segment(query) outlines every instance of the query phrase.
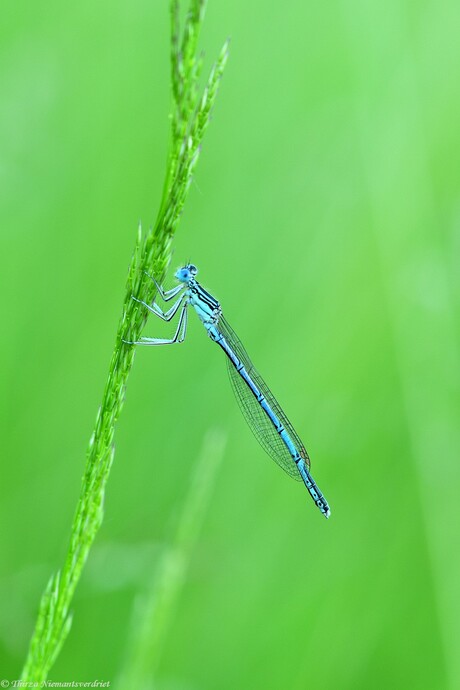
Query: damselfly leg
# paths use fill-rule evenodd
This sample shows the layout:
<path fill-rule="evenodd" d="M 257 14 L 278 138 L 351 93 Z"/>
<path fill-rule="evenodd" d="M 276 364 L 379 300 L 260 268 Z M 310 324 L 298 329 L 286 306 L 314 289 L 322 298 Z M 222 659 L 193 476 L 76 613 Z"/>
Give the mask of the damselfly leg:
<path fill-rule="evenodd" d="M 184 284 L 180 284 L 169 290 L 165 291 L 161 285 L 157 282 L 155 278 L 146 272 L 145 273 L 154 283 L 158 291 L 162 298 L 165 302 L 169 301 L 175 297 L 180 291 L 184 289 L 185 285 Z"/>
<path fill-rule="evenodd" d="M 151 346 L 158 345 L 163 345 L 180 343 L 184 341 L 186 335 L 187 321 L 187 310 L 188 302 L 185 302 L 181 311 L 175 335 L 170 339 L 163 339 L 142 337 L 139 341 L 132 342 L 129 344 L 140 345 L 147 345 Z"/>
<path fill-rule="evenodd" d="M 167 312 L 163 312 L 159 306 L 154 302 L 150 305 L 144 301 L 140 300 L 133 296 L 132 299 L 146 307 L 149 311 L 165 321 L 170 321 L 174 317 L 178 310 L 185 296 L 184 292 L 174 304 Z"/>

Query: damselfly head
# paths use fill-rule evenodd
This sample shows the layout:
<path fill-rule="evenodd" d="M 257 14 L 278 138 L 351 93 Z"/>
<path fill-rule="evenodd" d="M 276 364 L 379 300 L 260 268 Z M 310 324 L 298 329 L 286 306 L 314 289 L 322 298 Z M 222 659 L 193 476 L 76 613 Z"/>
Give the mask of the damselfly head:
<path fill-rule="evenodd" d="M 198 271 L 195 265 L 191 264 L 187 264 L 187 265 L 181 268 L 176 272 L 175 277 L 181 282 L 185 283 L 189 283 L 196 275 Z"/>

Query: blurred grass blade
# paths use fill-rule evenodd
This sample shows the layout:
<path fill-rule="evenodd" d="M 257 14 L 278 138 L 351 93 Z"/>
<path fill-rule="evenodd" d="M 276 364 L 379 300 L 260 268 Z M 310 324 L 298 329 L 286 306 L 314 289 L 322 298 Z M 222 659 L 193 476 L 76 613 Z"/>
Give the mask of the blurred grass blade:
<path fill-rule="evenodd" d="M 411 478 L 410 493 L 414 498 L 418 514 L 419 539 L 425 548 L 427 587 L 424 593 L 424 602 L 432 602 L 435 613 L 430 628 L 434 641 L 442 640 L 442 660 L 436 672 L 439 685 L 444 690 L 455 690 L 460 687 L 460 625 L 460 599 L 458 595 L 460 576 L 460 562 L 452 556 L 452 545 L 458 540 L 458 519 L 452 519 L 452 508 L 458 504 L 458 459 L 460 444 L 458 417 L 458 394 L 452 383 L 459 380 L 460 356 L 456 334 L 456 300 L 449 284 L 449 258 L 437 226 L 439 215 L 433 178 L 430 144 L 425 132 L 424 97 L 420 90 L 419 65 L 412 50 L 408 50 L 403 28 L 407 20 L 403 4 L 385 6 L 386 25 L 382 26 L 373 15 L 369 27 L 369 41 L 365 45 L 366 55 L 356 53 L 356 37 L 368 15 L 367 8 L 354 6 L 346 15 L 350 49 L 354 59 L 355 79 L 361 92 L 367 93 L 374 88 L 375 77 L 367 66 L 375 64 L 382 45 L 390 45 L 393 60 L 398 56 L 398 70 L 394 73 L 383 59 L 386 81 L 375 112 L 363 100 L 356 109 L 356 120 L 369 199 L 370 221 L 378 252 L 392 342 L 399 380 L 409 453 L 397 459 L 399 466 L 405 458 Z M 409 519 L 404 505 L 399 518 Z"/>
<path fill-rule="evenodd" d="M 153 675 L 158 667 L 161 651 L 182 590 L 185 583 L 190 562 L 215 483 L 216 474 L 224 454 L 226 439 L 222 433 L 214 430 L 206 433 L 200 457 L 195 466 L 190 488 L 184 504 L 173 545 L 163 555 L 146 597 L 137 602 L 134 610 L 132 628 L 132 637 L 129 648 L 127 661 L 116 684 L 120 690 L 127 688 L 145 688 L 153 686 Z"/>

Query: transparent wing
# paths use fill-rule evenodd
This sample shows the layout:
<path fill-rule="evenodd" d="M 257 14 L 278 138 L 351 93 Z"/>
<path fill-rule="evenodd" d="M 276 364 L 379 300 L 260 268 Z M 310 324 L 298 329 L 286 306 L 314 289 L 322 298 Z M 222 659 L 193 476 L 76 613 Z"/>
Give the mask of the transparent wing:
<path fill-rule="evenodd" d="M 232 387 L 239 405 L 248 424 L 260 444 L 276 463 L 292 477 L 301 481 L 301 476 L 286 446 L 271 422 L 257 401 L 247 384 L 238 373 L 232 363 L 227 356 L 227 367 Z M 244 365 L 251 378 L 262 393 L 293 441 L 299 453 L 304 459 L 308 469 L 310 465 L 310 460 L 307 452 L 302 442 L 274 396 L 252 363 L 245 349 L 233 330 L 222 315 L 218 323 L 218 328 L 234 351 L 238 358 Z"/>

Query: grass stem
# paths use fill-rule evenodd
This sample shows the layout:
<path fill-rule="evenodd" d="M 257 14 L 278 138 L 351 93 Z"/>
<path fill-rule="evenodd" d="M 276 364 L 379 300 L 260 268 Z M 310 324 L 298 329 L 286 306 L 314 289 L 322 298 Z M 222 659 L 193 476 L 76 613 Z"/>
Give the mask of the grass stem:
<path fill-rule="evenodd" d="M 153 300 L 155 288 L 144 272 L 162 277 L 171 259 L 171 247 L 190 185 L 228 54 L 228 41 L 224 46 L 199 97 L 199 78 L 202 57 L 197 54 L 197 44 L 205 6 L 204 0 L 191 0 L 182 33 L 179 26 L 179 4 L 177 0 L 171 0 L 171 61 L 172 103 L 170 145 L 163 192 L 155 225 L 146 233 L 139 227 L 134 251 L 129 270 L 123 306 L 105 388 L 88 448 L 80 495 L 72 525 L 70 543 L 63 568 L 51 577 L 41 599 L 36 623 L 22 675 L 23 681 L 44 682 L 59 653 L 71 626 L 72 615 L 70 609 L 74 593 L 90 550 L 103 519 L 104 494 L 114 455 L 114 432 L 123 403 L 127 381 L 134 360 L 134 348 L 125 344 L 123 340 L 138 341 L 146 320 L 146 310 L 140 309 L 131 296 L 147 301 Z"/>

